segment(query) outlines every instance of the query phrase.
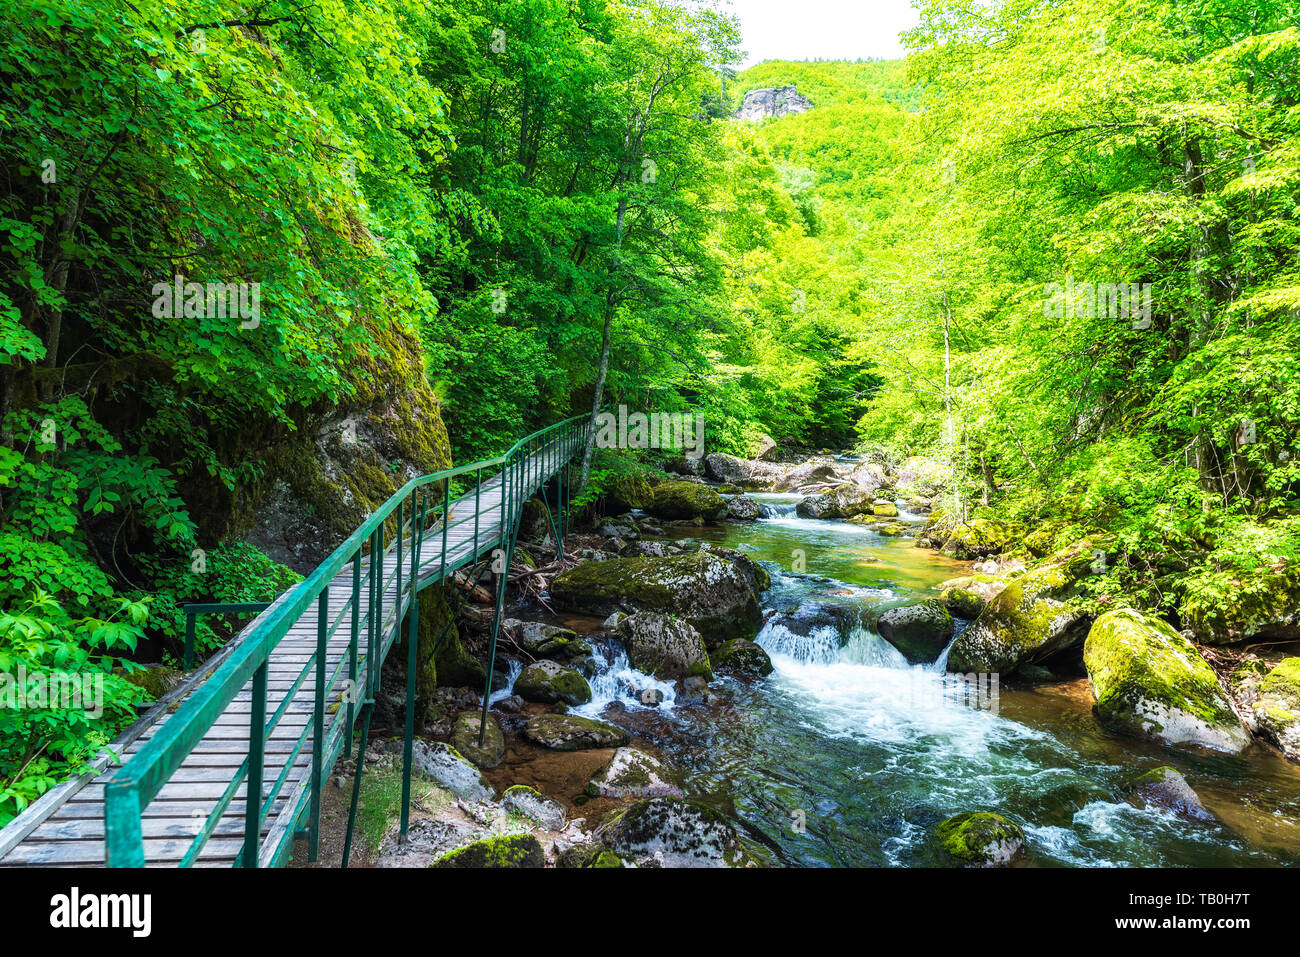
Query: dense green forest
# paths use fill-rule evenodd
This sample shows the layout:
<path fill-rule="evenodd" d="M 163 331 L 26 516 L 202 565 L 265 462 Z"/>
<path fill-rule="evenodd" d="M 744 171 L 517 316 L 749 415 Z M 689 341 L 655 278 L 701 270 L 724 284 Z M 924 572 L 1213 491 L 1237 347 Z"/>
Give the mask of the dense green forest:
<path fill-rule="evenodd" d="M 1300 605 L 1300 319 L 1299 11 L 1269 0 L 1154 0 L 1138 9 L 1112 0 L 925 0 L 907 62 L 765 63 L 737 73 L 742 38 L 725 8 L 660 0 L 417 0 L 223 3 L 210 0 L 16 0 L 5 8 L 0 74 L 0 668 L 95 670 L 106 675 L 106 713 L 0 709 L 0 824 L 92 756 L 152 693 L 133 677 L 139 662 L 178 654 L 184 601 L 266 600 L 311 566 L 252 534 L 280 495 L 311 499 L 325 553 L 410 476 L 498 454 L 524 433 L 599 404 L 700 413 L 708 423 L 708 450 L 752 455 L 765 434 L 787 449 L 853 448 L 891 462 L 922 454 L 943 466 L 945 510 L 997 537 L 1037 537 L 1039 552 L 1097 533 L 1107 569 L 1089 587 L 1194 620 L 1246 614 L 1241 605 Z M 809 112 L 751 124 L 730 119 L 748 90 L 790 84 L 813 103 Z M 231 284 L 256 292 L 257 311 L 217 315 L 183 284 Z M 632 460 L 601 449 L 592 464 L 588 502 Z M 351 452 L 335 436 L 355 419 L 386 423 Z"/>

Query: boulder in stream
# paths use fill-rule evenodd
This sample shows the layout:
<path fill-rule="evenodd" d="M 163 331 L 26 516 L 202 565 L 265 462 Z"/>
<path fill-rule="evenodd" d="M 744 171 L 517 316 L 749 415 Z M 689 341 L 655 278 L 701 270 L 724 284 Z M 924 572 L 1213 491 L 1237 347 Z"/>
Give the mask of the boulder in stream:
<path fill-rule="evenodd" d="M 1092 626 L 1084 647 L 1084 660 L 1096 703 L 1095 710 L 1103 725 L 1119 733 L 1158 740 L 1169 745 L 1196 745 L 1222 751 L 1239 752 L 1249 744 L 1250 737 L 1230 704 L 1228 694 L 1215 672 L 1192 644 L 1163 621 L 1132 609 L 1117 609 L 1101 616 Z"/>
<path fill-rule="evenodd" d="M 699 632 L 688 622 L 655 612 L 640 612 L 621 619 L 617 627 L 617 634 L 623 639 L 632 667 L 662 679 L 684 678 L 698 675 L 710 680 L 712 673 L 709 656 Z"/>
<path fill-rule="evenodd" d="M 444 855 L 428 866 L 435 868 L 541 868 L 545 866 L 545 853 L 538 839 L 530 834 L 507 834 L 474 842 Z"/>
<path fill-rule="evenodd" d="M 585 793 L 592 797 L 625 798 L 678 797 L 682 796 L 680 775 L 667 765 L 646 753 L 631 747 L 619 747 L 606 765 L 596 772 L 586 786 Z"/>
<path fill-rule="evenodd" d="M 952 617 L 938 601 L 927 600 L 917 604 L 889 609 L 882 613 L 877 622 L 876 629 L 879 635 L 900 651 L 911 664 L 934 662 L 950 641 L 954 633 L 955 625 Z"/>
<path fill-rule="evenodd" d="M 629 740 L 627 732 L 622 729 L 598 720 L 565 714 L 544 714 L 529 718 L 523 732 L 524 737 L 540 746 L 560 751 L 572 751 L 625 746 Z"/>
<path fill-rule="evenodd" d="M 1136 793 L 1145 805 L 1163 808 L 1190 819 L 1205 821 L 1214 820 L 1213 816 L 1204 806 L 1199 797 L 1180 772 L 1170 766 L 1162 766 L 1143 773 L 1136 781 Z"/>
<path fill-rule="evenodd" d="M 946 819 L 937 827 L 936 836 L 942 848 L 957 860 L 966 864 L 988 866 L 1006 865 L 1020 857 L 1024 851 L 1024 834 L 1020 826 L 998 814 L 990 812 L 966 812 Z"/>
<path fill-rule="evenodd" d="M 652 515 L 666 519 L 690 519 L 699 518 L 708 521 L 719 519 L 726 514 L 726 502 L 713 488 L 698 482 L 666 481 L 654 488 L 653 497 L 645 509 Z"/>
<path fill-rule="evenodd" d="M 1291 760 L 1300 761 L 1300 657 L 1291 657 L 1284 660 L 1260 679 L 1257 696 L 1251 710 L 1261 734 L 1270 740 Z"/>
<path fill-rule="evenodd" d="M 634 858 L 640 863 L 668 867 L 712 867 L 745 866 L 751 863 L 740 842 L 733 826 L 723 815 L 705 804 L 679 798 L 660 797 L 641 801 L 613 815 L 602 824 L 599 833 L 600 839 L 618 854 Z"/>
<path fill-rule="evenodd" d="M 481 714 L 477 712 L 466 712 L 459 715 L 453 725 L 451 737 L 454 749 L 480 768 L 492 768 L 498 766 L 504 758 L 505 750 L 505 738 L 497 718 L 489 712 L 483 748 L 479 746 L 479 737 Z"/>
<path fill-rule="evenodd" d="M 693 625 L 710 648 L 732 638 L 754 636 L 763 622 L 752 570 L 738 559 L 703 549 L 693 554 L 664 558 L 620 558 L 598 563 L 585 563 L 556 576 L 551 585 L 551 596 L 557 608 L 605 616 L 617 611 L 649 611 L 675 615 Z"/>
<path fill-rule="evenodd" d="M 577 671 L 546 658 L 524 668 L 515 682 L 513 692 L 527 700 L 545 703 L 563 702 L 570 705 L 580 705 L 592 700 L 592 691 L 586 679 Z"/>
<path fill-rule="evenodd" d="M 754 521 L 761 515 L 761 509 L 759 503 L 753 499 L 743 494 L 734 496 L 727 501 L 727 509 L 728 517 L 740 521 Z"/>
<path fill-rule="evenodd" d="M 567 813 L 562 805 L 531 787 L 526 785 L 513 785 L 503 793 L 501 804 L 506 811 L 522 815 L 546 830 L 557 831 L 563 829 Z"/>
<path fill-rule="evenodd" d="M 760 645 L 745 639 L 733 639 L 719 647 L 713 657 L 714 669 L 718 672 L 743 677 L 764 677 L 774 670 L 770 657 Z"/>

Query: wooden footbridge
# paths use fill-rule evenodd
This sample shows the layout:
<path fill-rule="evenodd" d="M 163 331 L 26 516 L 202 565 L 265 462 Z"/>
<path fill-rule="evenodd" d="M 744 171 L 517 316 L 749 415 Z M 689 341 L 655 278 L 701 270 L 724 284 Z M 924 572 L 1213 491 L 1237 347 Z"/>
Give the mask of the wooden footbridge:
<path fill-rule="evenodd" d="M 361 727 L 360 755 L 364 755 L 380 667 L 406 624 L 408 658 L 401 829 L 404 837 L 408 823 L 420 590 L 465 568 L 491 564 L 498 575 L 483 711 L 486 715 L 509 562 L 525 500 L 542 491 L 558 547 L 562 543 L 567 469 L 587 441 L 589 418 L 572 418 L 521 440 L 505 456 L 413 479 L 378 510 L 306 579 L 277 598 L 223 649 L 123 733 L 97 761 L 98 773 L 89 773 L 46 794 L 0 832 L 0 866 L 283 866 L 297 841 L 305 838 L 310 861 L 318 855 L 322 784 L 341 754 L 350 755 L 357 726 Z M 347 865 L 360 781 L 354 785 L 343 863 Z"/>

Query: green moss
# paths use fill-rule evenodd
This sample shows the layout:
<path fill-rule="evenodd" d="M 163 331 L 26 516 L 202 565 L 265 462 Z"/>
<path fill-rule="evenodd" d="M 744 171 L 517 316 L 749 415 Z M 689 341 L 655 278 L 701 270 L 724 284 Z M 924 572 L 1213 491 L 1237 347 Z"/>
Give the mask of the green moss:
<path fill-rule="evenodd" d="M 537 838 L 531 835 L 503 835 L 478 841 L 444 855 L 429 866 L 436 868 L 542 868 L 545 863 L 545 855 Z"/>
<path fill-rule="evenodd" d="M 621 868 L 625 865 L 620 857 L 602 843 L 575 845 L 562 852 L 557 861 L 557 868 Z"/>
<path fill-rule="evenodd" d="M 1002 816 L 991 812 L 967 812 L 947 819 L 937 827 L 936 836 L 942 848 L 955 858 L 966 863 L 990 864 L 1004 862 L 1019 853 L 1024 841 L 1024 834 L 1019 826 Z"/>
<path fill-rule="evenodd" d="M 714 519 L 721 518 L 726 512 L 726 501 L 709 486 L 697 482 L 667 481 L 654 488 L 652 499 L 647 508 L 650 513 L 666 519 L 686 519 L 695 518 Z"/>
<path fill-rule="evenodd" d="M 1207 644 L 1223 644 L 1241 641 L 1257 635 L 1282 638 L 1300 637 L 1300 572 L 1277 573 L 1262 571 L 1257 573 L 1234 572 L 1203 575 L 1185 582 L 1179 611 L 1181 619 L 1198 641 Z"/>
<path fill-rule="evenodd" d="M 1260 693 L 1293 699 L 1300 708 L 1300 657 L 1291 657 L 1283 660 L 1263 678 L 1260 684 Z"/>
<path fill-rule="evenodd" d="M 1117 609 L 1102 616 L 1093 624 L 1085 644 L 1084 659 L 1096 700 L 1096 711 L 1101 721 L 1112 729 L 1141 736 L 1160 735 L 1165 729 L 1150 715 L 1150 703 L 1188 715 L 1209 726 L 1236 729 L 1239 724 L 1214 671 L 1193 645 L 1164 622 L 1132 609 Z"/>

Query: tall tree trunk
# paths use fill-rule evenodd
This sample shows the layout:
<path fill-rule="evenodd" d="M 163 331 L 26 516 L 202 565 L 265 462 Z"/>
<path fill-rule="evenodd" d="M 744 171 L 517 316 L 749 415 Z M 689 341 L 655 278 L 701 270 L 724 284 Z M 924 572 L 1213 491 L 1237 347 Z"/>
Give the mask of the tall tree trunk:
<path fill-rule="evenodd" d="M 591 419 L 582 462 L 578 486 L 579 493 L 586 488 L 595 444 L 596 424 L 603 398 L 603 393 L 612 343 L 612 323 L 618 301 L 617 284 L 620 280 L 621 266 L 621 249 L 627 204 L 627 198 L 625 194 L 620 198 L 616 215 L 616 234 L 613 261 L 611 267 L 611 285 L 606 294 L 601 349 L 597 378 L 593 395 Z"/>

